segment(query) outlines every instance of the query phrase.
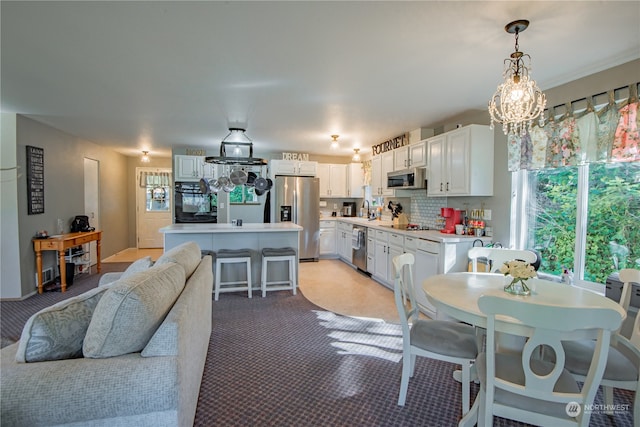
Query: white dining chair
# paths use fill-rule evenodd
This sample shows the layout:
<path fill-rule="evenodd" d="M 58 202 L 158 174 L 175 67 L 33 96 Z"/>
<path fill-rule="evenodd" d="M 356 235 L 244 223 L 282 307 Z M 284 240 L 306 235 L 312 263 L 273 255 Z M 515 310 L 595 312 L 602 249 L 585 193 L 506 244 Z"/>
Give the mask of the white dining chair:
<path fill-rule="evenodd" d="M 583 410 L 584 405 L 592 404 L 605 367 L 611 335 L 621 326 L 622 314 L 611 308 L 566 307 L 555 304 L 532 303 L 524 298 L 505 296 L 482 295 L 478 301 L 478 306 L 487 317 L 487 332 L 486 351 L 479 354 L 476 360 L 476 367 L 481 387 L 471 412 L 461 421 L 460 425 L 469 425 L 469 419 L 477 415 L 478 426 L 492 426 L 494 416 L 542 426 L 588 426 L 591 412 Z M 596 346 L 582 388 L 564 367 L 565 353 L 561 342 L 597 332 Z M 496 350 L 496 329 L 500 316 L 510 316 L 530 328 L 525 346 L 520 354 L 502 353 Z M 540 346 L 551 348 L 557 357 L 555 362 L 539 359 Z"/>
<path fill-rule="evenodd" d="M 392 262 L 394 270 L 394 297 L 400 320 L 403 336 L 403 351 L 402 372 L 398 406 L 404 406 L 408 388 L 409 378 L 413 377 L 416 357 L 420 356 L 461 365 L 462 405 L 462 414 L 466 414 L 470 408 L 470 396 L 471 368 L 477 353 L 476 337 L 474 327 L 454 321 L 419 319 L 419 310 L 415 301 L 412 270 L 415 260 L 413 254 L 406 253 L 393 258 Z"/>
<path fill-rule="evenodd" d="M 537 261 L 538 256 L 535 252 L 528 250 L 521 250 L 502 248 L 474 247 L 468 251 L 468 257 L 471 263 L 473 272 L 478 272 L 478 258 L 488 259 L 490 267 L 487 272 L 495 272 L 499 270 L 502 265 L 506 262 L 518 259 L 533 264 Z"/>
<path fill-rule="evenodd" d="M 606 408 L 613 408 L 613 388 L 635 391 L 633 410 L 634 425 L 640 426 L 640 399 L 637 394 L 640 389 L 640 315 L 636 314 L 630 337 L 622 336 L 619 329 L 612 337 L 611 344 L 609 348 L 607 361 L 603 376 L 600 384 L 603 388 Z M 588 365 L 588 358 L 593 354 L 596 343 L 592 341 L 572 341 L 562 343 L 567 356 L 565 366 L 578 380 L 582 381 L 586 378 Z M 619 304 L 628 312 L 632 291 L 632 283 L 640 283 L 640 270 L 632 269 L 622 269 L 618 275 L 623 284 L 622 295 Z"/>

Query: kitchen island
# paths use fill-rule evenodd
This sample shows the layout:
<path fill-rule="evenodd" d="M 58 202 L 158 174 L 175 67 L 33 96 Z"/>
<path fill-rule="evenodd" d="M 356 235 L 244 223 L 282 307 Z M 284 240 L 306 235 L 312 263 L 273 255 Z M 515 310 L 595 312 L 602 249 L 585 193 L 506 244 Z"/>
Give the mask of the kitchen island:
<path fill-rule="evenodd" d="M 220 224 L 173 224 L 158 230 L 164 234 L 164 252 L 185 242 L 192 241 L 196 242 L 201 249 L 216 252 L 222 249 L 250 249 L 252 253 L 252 286 L 255 290 L 260 288 L 261 267 L 261 251 L 265 248 L 277 248 L 290 247 L 296 250 L 296 260 L 299 252 L 299 233 L 303 228 L 295 223 L 287 222 L 280 223 L 244 223 L 241 227 L 226 223 Z M 222 280 L 226 281 L 236 277 L 244 277 L 241 265 L 229 265 L 224 267 Z M 269 270 L 269 276 L 286 277 L 287 271 L 284 263 L 270 263 Z"/>

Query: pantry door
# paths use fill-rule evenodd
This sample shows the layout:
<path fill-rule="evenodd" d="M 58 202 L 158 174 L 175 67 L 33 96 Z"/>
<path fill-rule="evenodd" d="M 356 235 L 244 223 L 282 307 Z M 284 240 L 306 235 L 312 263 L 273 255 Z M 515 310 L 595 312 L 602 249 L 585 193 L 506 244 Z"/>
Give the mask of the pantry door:
<path fill-rule="evenodd" d="M 172 223 L 171 212 L 171 197 L 173 197 L 171 185 L 171 169 L 147 168 L 136 168 L 136 179 L 137 245 L 138 248 L 163 248 L 164 245 L 163 234 L 157 230 Z"/>

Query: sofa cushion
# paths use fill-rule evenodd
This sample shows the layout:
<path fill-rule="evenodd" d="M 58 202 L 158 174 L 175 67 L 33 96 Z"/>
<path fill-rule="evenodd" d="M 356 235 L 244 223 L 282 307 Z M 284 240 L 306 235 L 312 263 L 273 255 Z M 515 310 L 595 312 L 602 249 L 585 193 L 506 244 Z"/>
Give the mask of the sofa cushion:
<path fill-rule="evenodd" d="M 136 273 L 148 270 L 153 264 L 150 256 L 149 256 L 138 259 L 130 265 L 127 268 L 120 277 L 120 279 L 126 278 Z"/>
<path fill-rule="evenodd" d="M 38 312 L 31 316 L 24 326 L 16 355 L 16 362 L 34 362 L 82 357 L 82 351 L 83 341 L 95 308 L 103 295 L 108 290 L 109 286 L 103 286 L 57 303 Z"/>
<path fill-rule="evenodd" d="M 201 254 L 199 246 L 194 242 L 186 242 L 169 250 L 159 257 L 155 264 L 156 265 L 160 265 L 172 262 L 179 264 L 184 268 L 187 278 L 189 278 L 199 264 L 201 259 Z"/>
<path fill-rule="evenodd" d="M 185 273 L 183 267 L 175 263 L 166 263 L 135 274 L 125 279 L 121 279 L 110 287 L 96 306 L 83 343 L 83 353 L 85 357 L 92 358 L 111 357 L 141 351 L 150 339 L 167 314 L 185 286 Z"/>

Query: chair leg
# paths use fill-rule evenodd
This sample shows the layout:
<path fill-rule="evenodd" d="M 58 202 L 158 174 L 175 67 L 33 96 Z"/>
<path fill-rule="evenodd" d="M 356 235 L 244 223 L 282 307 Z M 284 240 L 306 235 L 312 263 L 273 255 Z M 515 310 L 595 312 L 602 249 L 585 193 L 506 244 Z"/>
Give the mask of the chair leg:
<path fill-rule="evenodd" d="M 248 298 L 252 298 L 252 287 L 251 268 L 251 262 L 246 262 L 247 281 L 248 293 Z"/>
<path fill-rule="evenodd" d="M 218 302 L 220 288 L 221 274 L 221 266 L 222 264 L 217 262 L 216 265 L 215 279 L 214 286 L 214 300 Z"/>
<path fill-rule="evenodd" d="M 295 271 L 295 257 L 293 257 L 293 258 L 289 260 L 289 272 L 293 295 L 296 295 L 297 291 L 297 281 Z"/>
<path fill-rule="evenodd" d="M 486 395 L 481 385 L 478 395 L 477 394 L 476 400 L 478 403 L 478 408 L 477 427 L 483 427 L 487 426 L 491 427 L 493 426 L 493 422 L 491 414 L 489 414 L 489 424 L 487 424 L 486 403 Z"/>
<path fill-rule="evenodd" d="M 415 354 L 411 354 L 410 372 L 410 377 L 413 377 L 414 373 L 416 360 L 417 356 Z"/>
<path fill-rule="evenodd" d="M 613 387 L 609 386 L 603 386 L 603 392 L 604 398 L 605 408 L 612 408 L 613 406 Z M 614 414 L 613 410 L 606 410 L 606 414 L 610 416 L 613 416 Z"/>
<path fill-rule="evenodd" d="M 470 372 L 472 363 L 468 362 L 462 365 L 462 379 L 461 383 L 462 391 L 462 414 L 463 416 L 469 412 L 470 404 L 470 388 L 471 374 Z"/>
<path fill-rule="evenodd" d="M 470 410 L 463 417 L 458 423 L 458 427 L 473 427 L 479 424 L 479 410 L 481 406 L 482 402 L 481 397 L 481 391 L 477 396 Z"/>
<path fill-rule="evenodd" d="M 266 297 L 266 291 L 267 271 L 267 267 L 268 261 L 264 256 L 262 262 L 261 280 L 261 284 L 262 298 Z"/>
<path fill-rule="evenodd" d="M 408 354 L 404 351 L 403 356 L 402 372 L 400 390 L 398 402 L 398 406 L 404 406 L 408 389 L 408 384 L 410 375 L 411 365 L 411 359 L 414 359 L 416 356 Z"/>

